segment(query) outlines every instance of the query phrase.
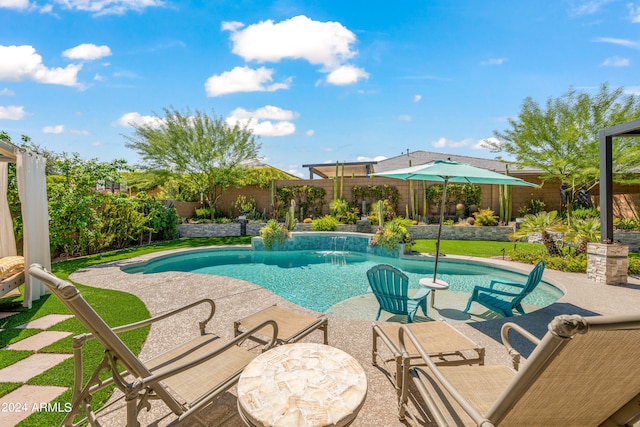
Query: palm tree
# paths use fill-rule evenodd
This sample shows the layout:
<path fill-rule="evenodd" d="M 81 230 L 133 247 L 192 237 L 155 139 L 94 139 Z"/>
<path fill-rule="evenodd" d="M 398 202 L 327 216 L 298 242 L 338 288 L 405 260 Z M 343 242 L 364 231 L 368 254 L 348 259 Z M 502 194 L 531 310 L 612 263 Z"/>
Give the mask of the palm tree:
<path fill-rule="evenodd" d="M 576 248 L 575 255 L 586 253 L 588 242 L 597 242 L 600 238 L 600 222 L 599 218 L 588 218 L 586 219 L 574 219 L 571 223 L 568 230 L 564 236 L 564 240 L 572 242 L 576 244 Z"/>
<path fill-rule="evenodd" d="M 552 211 L 550 212 L 540 212 L 534 215 L 530 214 L 525 216 L 519 230 L 511 234 L 511 238 L 518 240 L 525 238 L 530 233 L 540 233 L 544 244 L 547 250 L 549 255 L 555 256 L 559 255 L 559 251 L 555 241 L 553 239 L 549 233 L 549 231 L 564 231 L 565 228 L 560 218 L 557 217 L 557 211 Z"/>

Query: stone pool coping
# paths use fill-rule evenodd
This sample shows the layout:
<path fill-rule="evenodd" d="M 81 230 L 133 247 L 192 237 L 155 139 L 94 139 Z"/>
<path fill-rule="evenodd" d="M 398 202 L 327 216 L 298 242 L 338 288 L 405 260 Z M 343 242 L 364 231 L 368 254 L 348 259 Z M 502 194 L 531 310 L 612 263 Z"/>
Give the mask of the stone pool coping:
<path fill-rule="evenodd" d="M 141 298 L 153 316 L 202 298 L 213 298 L 218 309 L 208 329 L 228 339 L 233 336 L 233 321 L 244 317 L 270 305 L 276 304 L 306 313 L 314 313 L 293 304 L 252 283 L 230 278 L 189 273 L 173 272 L 148 275 L 124 273 L 120 268 L 158 257 L 193 250 L 189 248 L 143 255 L 135 258 L 83 268 L 73 273 L 70 279 L 86 285 L 129 292 Z M 637 300 L 640 295 L 640 279 L 631 276 L 628 286 L 610 286 L 589 282 L 583 273 L 564 273 L 546 269 L 542 279 L 561 288 L 566 294 L 554 304 L 529 314 L 508 319 L 498 319 L 472 323 L 454 322 L 454 327 L 487 349 L 486 363 L 510 365 L 510 360 L 500 343 L 500 327 L 509 320 L 519 324 L 537 336 L 543 335 L 550 320 L 558 314 L 613 314 L 638 312 Z M 387 426 L 430 425 L 427 417 L 414 400 L 410 401 L 407 423 L 400 422 L 397 418 L 395 392 L 384 369 L 371 366 L 371 326 L 376 323 L 372 320 L 353 319 L 329 314 L 329 344 L 345 351 L 357 359 L 365 370 L 369 384 L 369 391 L 363 408 L 352 426 L 383 425 Z M 141 353 L 141 358 L 146 359 L 165 351 L 197 333 L 194 317 L 202 314 L 197 311 L 186 313 L 176 321 L 160 322 L 152 327 Z M 223 419 L 225 426 L 239 427 L 244 426 L 236 410 L 235 387 L 216 402 L 203 410 L 201 415 L 217 426 Z M 154 403 L 150 412 L 142 411 L 140 420 L 143 425 L 166 425 L 174 418 L 162 404 Z M 487 263 L 528 273 L 533 266 L 495 259 L 481 259 L 470 257 L 454 257 L 458 260 Z M 124 407 L 121 403 L 105 421 L 105 425 L 121 424 L 124 419 Z M 532 349 L 525 341 L 513 339 L 514 345 L 526 356 Z M 321 334 L 310 334 L 308 341 L 321 342 Z M 441 294 L 436 297 L 437 306 Z"/>

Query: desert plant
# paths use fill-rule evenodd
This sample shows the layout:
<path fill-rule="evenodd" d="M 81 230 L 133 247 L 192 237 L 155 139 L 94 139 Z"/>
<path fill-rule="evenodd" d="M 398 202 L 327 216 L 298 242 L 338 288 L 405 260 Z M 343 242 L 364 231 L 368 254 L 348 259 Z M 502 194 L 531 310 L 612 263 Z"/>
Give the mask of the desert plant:
<path fill-rule="evenodd" d="M 288 231 L 292 231 L 295 227 L 296 223 L 295 214 L 295 206 L 296 204 L 294 200 L 291 200 L 289 209 L 285 215 L 285 226 Z"/>
<path fill-rule="evenodd" d="M 240 215 L 248 215 L 256 211 L 257 207 L 255 198 L 251 195 L 247 200 L 247 197 L 243 195 L 238 195 L 234 204 L 235 209 L 237 210 Z"/>
<path fill-rule="evenodd" d="M 338 224 L 338 220 L 334 217 L 330 215 L 326 215 L 322 217 L 312 221 L 311 228 L 312 231 L 336 231 Z"/>
<path fill-rule="evenodd" d="M 569 229 L 564 236 L 564 240 L 572 242 L 576 244 L 576 248 L 575 255 L 586 253 L 588 242 L 598 242 L 600 239 L 600 223 L 599 218 L 589 218 L 587 219 L 576 219 L 570 223 Z"/>
<path fill-rule="evenodd" d="M 370 241 L 370 245 L 375 246 L 379 246 L 391 252 L 397 249 L 401 243 L 410 243 L 411 240 L 406 228 L 402 221 L 394 220 L 386 223 L 383 227 L 379 227 L 375 234 L 372 237 Z"/>
<path fill-rule="evenodd" d="M 488 209 L 482 209 L 477 212 L 473 213 L 473 215 L 475 218 L 475 226 L 494 226 L 498 225 L 498 221 L 497 217 L 492 210 L 487 208 Z"/>
<path fill-rule="evenodd" d="M 562 231 L 566 230 L 560 219 L 557 215 L 557 211 L 553 211 L 549 212 L 540 212 L 534 215 L 526 215 L 518 231 L 511 233 L 510 237 L 515 240 L 519 240 L 525 238 L 528 233 L 532 233 L 539 232 L 549 255 L 558 255 L 559 251 L 555 242 L 549 233 L 549 231 Z"/>
<path fill-rule="evenodd" d="M 531 213 L 531 214 L 535 215 L 539 213 L 544 211 L 546 205 L 542 200 L 536 199 L 532 199 L 529 204 L 529 209 Z"/>
<path fill-rule="evenodd" d="M 289 236 L 289 232 L 284 226 L 273 219 L 271 219 L 266 223 L 265 227 L 261 228 L 259 232 L 262 238 L 264 246 L 268 250 L 272 249 L 276 243 L 281 245 L 285 243 Z"/>

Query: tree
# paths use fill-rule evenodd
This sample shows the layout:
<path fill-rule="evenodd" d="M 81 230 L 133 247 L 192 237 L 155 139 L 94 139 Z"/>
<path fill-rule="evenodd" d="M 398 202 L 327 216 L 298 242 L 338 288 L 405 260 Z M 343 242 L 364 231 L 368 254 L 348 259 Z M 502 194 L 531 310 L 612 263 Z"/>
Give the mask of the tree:
<path fill-rule="evenodd" d="M 624 88 L 617 88 L 611 91 L 607 83 L 601 85 L 598 94 L 592 95 L 572 89 L 558 98 L 548 98 L 545 108 L 529 97 L 524 100 L 521 111 L 516 119 L 509 119 L 510 128 L 502 132 L 494 131 L 496 140 L 488 142 L 494 152 L 505 152 L 515 157 L 516 164 L 541 169 L 543 182 L 549 180 L 558 180 L 567 186 L 567 204 L 569 208 L 575 199 L 576 193 L 583 188 L 589 190 L 599 183 L 599 139 L 598 132 L 603 129 L 640 118 L 640 97 L 624 94 Z M 619 181 L 625 178 L 625 173 L 634 168 L 640 166 L 640 150 L 636 139 L 618 138 L 613 143 L 614 171 Z"/>
<path fill-rule="evenodd" d="M 125 137 L 130 141 L 126 146 L 137 151 L 148 168 L 166 170 L 179 174 L 184 174 L 194 185 L 203 196 L 209 206 L 213 218 L 215 205 L 220 195 L 215 194 L 217 186 L 224 189 L 239 182 L 245 171 L 244 163 L 257 157 L 259 147 L 250 129 L 246 126 L 227 124 L 221 117 L 211 116 L 197 110 L 193 115 L 189 109 L 184 114 L 174 109 L 164 108 L 165 117 L 161 118 L 156 115 L 158 125 L 146 124 L 142 125 L 132 124 L 135 130 L 133 137 Z"/>

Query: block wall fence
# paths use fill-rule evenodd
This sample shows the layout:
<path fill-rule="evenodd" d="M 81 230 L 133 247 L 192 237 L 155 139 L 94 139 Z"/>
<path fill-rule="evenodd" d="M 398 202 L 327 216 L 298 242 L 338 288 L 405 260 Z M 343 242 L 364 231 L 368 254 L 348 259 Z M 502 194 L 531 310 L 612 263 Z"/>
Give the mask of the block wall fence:
<path fill-rule="evenodd" d="M 560 209 L 559 182 L 547 181 L 542 188 L 512 186 L 512 218 L 518 217 L 520 208 L 528 206 L 531 200 L 541 200 L 545 203 L 547 211 Z M 258 211 L 267 213 L 267 217 L 271 217 L 270 189 L 263 189 L 251 186 L 239 188 L 229 187 L 223 192 L 218 201 L 217 205 L 227 216 L 235 217 L 239 214 L 234 208 L 234 204 L 239 195 L 255 198 Z M 343 198 L 351 202 L 353 197 L 351 191 L 354 186 L 386 185 L 395 186 L 399 190 L 398 214 L 404 216 L 410 199 L 408 181 L 376 177 L 360 177 L 354 178 L 344 177 Z M 614 216 L 625 218 L 639 218 L 638 206 L 640 206 L 640 185 L 623 185 L 615 184 L 614 189 Z M 326 193 L 323 214 L 329 214 L 329 204 L 333 199 L 334 183 L 333 179 L 275 180 L 276 187 L 306 185 L 320 187 L 324 189 Z M 481 191 L 480 209 L 488 208 L 499 214 L 499 187 L 495 185 L 480 185 Z M 194 210 L 202 205 L 198 202 L 175 202 L 179 217 L 190 217 L 194 215 Z M 422 192 L 423 186 L 442 185 L 434 182 L 414 181 L 414 189 L 418 196 L 418 213 L 423 216 L 423 201 Z M 599 205 L 599 187 L 590 190 L 591 200 L 595 207 Z M 439 206 L 427 206 L 427 215 L 433 218 L 437 217 Z M 521 178 L 533 183 L 540 184 L 538 177 L 527 176 Z M 453 210 L 447 215 L 456 214 Z"/>

